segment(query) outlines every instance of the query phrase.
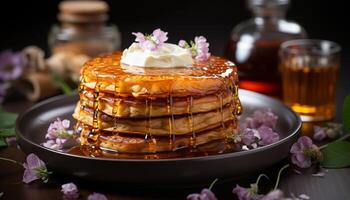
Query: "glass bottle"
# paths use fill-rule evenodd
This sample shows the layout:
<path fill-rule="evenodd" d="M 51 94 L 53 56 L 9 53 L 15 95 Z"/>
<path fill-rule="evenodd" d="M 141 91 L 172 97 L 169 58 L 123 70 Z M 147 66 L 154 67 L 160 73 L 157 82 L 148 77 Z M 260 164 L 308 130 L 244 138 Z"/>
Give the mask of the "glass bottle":
<path fill-rule="evenodd" d="M 59 25 L 54 25 L 50 31 L 48 40 L 51 54 L 62 53 L 77 55 L 85 55 L 90 57 L 94 57 L 100 54 L 119 50 L 121 46 L 121 37 L 118 28 L 114 25 L 107 24 L 108 17 L 107 13 L 109 9 L 108 5 L 103 1 L 91 0 L 93 1 L 86 1 L 79 0 L 75 1 L 62 1 L 59 6 L 60 13 L 58 15 Z"/>
<path fill-rule="evenodd" d="M 237 25 L 232 32 L 231 39 L 226 48 L 225 53 L 225 57 L 233 61 L 238 67 L 240 82 L 240 88 L 247 89 L 275 97 L 280 98 L 282 93 L 281 88 L 281 74 L 278 66 L 279 60 L 278 51 L 281 43 L 287 40 L 301 38 L 306 38 L 306 33 L 300 25 L 294 22 L 288 21 L 285 18 L 286 12 L 289 4 L 289 0 L 247 0 L 248 7 L 252 12 L 254 16 L 250 19 Z"/>

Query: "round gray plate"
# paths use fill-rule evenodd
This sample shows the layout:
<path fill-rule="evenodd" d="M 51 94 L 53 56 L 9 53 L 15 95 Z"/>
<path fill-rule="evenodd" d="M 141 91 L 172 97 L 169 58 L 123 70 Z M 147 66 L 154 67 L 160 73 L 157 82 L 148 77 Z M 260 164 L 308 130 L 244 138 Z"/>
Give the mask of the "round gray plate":
<path fill-rule="evenodd" d="M 262 108 L 271 108 L 279 117 L 276 130 L 281 136 L 281 140 L 273 144 L 246 151 L 200 157 L 164 159 L 157 160 L 117 159 L 96 158 L 69 154 L 49 149 L 39 145 L 44 142 L 46 131 L 50 123 L 58 117 L 63 118 L 72 119 L 71 115 L 78 99 L 77 95 L 72 97 L 62 96 L 55 97 L 44 101 L 34 106 L 23 113 L 17 120 L 16 129 L 21 149 L 27 154 L 34 153 L 47 163 L 48 167 L 57 174 L 63 174 L 78 177 L 95 181 L 104 181 L 135 185 L 144 185 L 144 184 L 157 186 L 186 185 L 203 182 L 207 182 L 216 178 L 226 179 L 237 178 L 268 167 L 280 161 L 288 156 L 290 148 L 297 138 L 301 127 L 301 121 L 299 116 L 281 102 L 266 96 L 252 92 L 240 90 L 240 97 L 244 110 L 242 118 L 252 113 L 254 110 Z"/>

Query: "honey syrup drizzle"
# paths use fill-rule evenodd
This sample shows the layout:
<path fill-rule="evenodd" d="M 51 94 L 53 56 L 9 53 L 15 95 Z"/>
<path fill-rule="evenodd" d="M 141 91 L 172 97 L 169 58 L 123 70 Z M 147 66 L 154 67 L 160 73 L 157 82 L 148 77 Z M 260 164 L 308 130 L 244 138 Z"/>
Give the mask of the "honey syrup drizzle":
<path fill-rule="evenodd" d="M 87 141 L 89 146 L 89 150 L 91 154 L 91 156 L 97 156 L 101 154 L 100 145 L 100 129 L 102 121 L 101 122 L 100 115 L 100 92 L 101 82 L 98 81 L 98 76 L 97 79 L 94 89 L 93 106 L 93 117 L 92 130 L 88 135 Z"/>
<path fill-rule="evenodd" d="M 170 116 L 168 121 L 169 129 L 169 142 L 170 148 L 172 151 L 175 150 L 175 140 L 176 138 L 174 132 L 174 124 L 175 118 L 174 120 L 173 105 L 173 98 L 171 94 L 172 93 L 170 93 L 167 99 L 167 112 L 169 116 Z"/>
<path fill-rule="evenodd" d="M 117 130 L 118 122 L 118 118 L 117 114 L 118 116 L 118 111 L 120 103 L 120 99 L 114 98 L 113 102 L 112 115 L 114 116 L 113 121 L 113 130 L 114 134 L 118 134 L 119 133 L 115 130 Z M 117 91 L 118 88 L 117 87 L 118 80 L 116 74 L 114 77 L 114 91 L 117 95 L 118 92 Z"/>
<path fill-rule="evenodd" d="M 146 125 L 145 124 L 147 132 L 145 135 L 145 139 L 148 144 L 149 151 L 155 153 L 157 150 L 157 143 L 156 139 L 152 136 L 151 130 L 152 110 L 152 99 L 151 97 L 145 100 L 146 109 L 145 110 L 145 116 L 147 116 Z"/>
<path fill-rule="evenodd" d="M 194 126 L 193 109 L 193 96 L 191 96 L 187 98 L 187 108 L 188 120 L 188 124 L 191 128 L 192 136 L 190 138 L 190 146 L 191 148 L 195 148 L 196 146 L 196 134 L 194 130 Z"/>
<path fill-rule="evenodd" d="M 224 118 L 223 107 L 223 95 L 221 92 L 218 96 L 219 100 L 219 104 L 220 106 L 219 105 L 221 115 L 221 119 L 220 122 L 221 120 L 221 125 L 222 129 L 225 129 L 225 125 L 224 121 L 225 122 Z"/>

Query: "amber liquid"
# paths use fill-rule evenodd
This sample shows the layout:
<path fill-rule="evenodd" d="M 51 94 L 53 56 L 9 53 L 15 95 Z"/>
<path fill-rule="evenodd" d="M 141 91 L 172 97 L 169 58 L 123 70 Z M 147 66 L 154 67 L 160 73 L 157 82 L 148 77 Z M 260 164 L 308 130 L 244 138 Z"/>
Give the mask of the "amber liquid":
<path fill-rule="evenodd" d="M 253 43 L 248 43 L 243 41 L 231 40 L 228 45 L 225 52 L 225 57 L 230 60 L 234 62 L 238 67 L 239 77 L 240 82 L 239 83 L 240 88 L 250 90 L 278 98 L 282 98 L 281 74 L 278 67 L 279 59 L 278 53 L 280 45 L 284 40 L 258 40 Z"/>
<path fill-rule="evenodd" d="M 337 66 L 303 67 L 288 66 L 288 62 L 282 63 L 283 79 L 283 96 L 285 103 L 291 107 L 296 112 L 300 114 L 303 121 L 319 121 L 333 119 L 335 112 L 336 84 L 338 70 Z"/>

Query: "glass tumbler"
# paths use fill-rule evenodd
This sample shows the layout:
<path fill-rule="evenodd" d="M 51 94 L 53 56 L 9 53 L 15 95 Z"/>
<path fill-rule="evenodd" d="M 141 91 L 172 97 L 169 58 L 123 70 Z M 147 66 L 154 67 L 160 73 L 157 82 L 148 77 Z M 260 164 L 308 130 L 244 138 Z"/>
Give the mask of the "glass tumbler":
<path fill-rule="evenodd" d="M 303 121 L 324 121 L 332 119 L 335 115 L 336 97 L 336 85 L 338 74 L 338 70 L 340 66 L 340 46 L 334 42 L 323 40 L 302 39 L 298 40 L 292 40 L 282 43 L 279 51 L 280 57 L 280 69 L 282 73 L 283 99 L 286 104 L 292 108 L 295 112 L 299 113 Z"/>

